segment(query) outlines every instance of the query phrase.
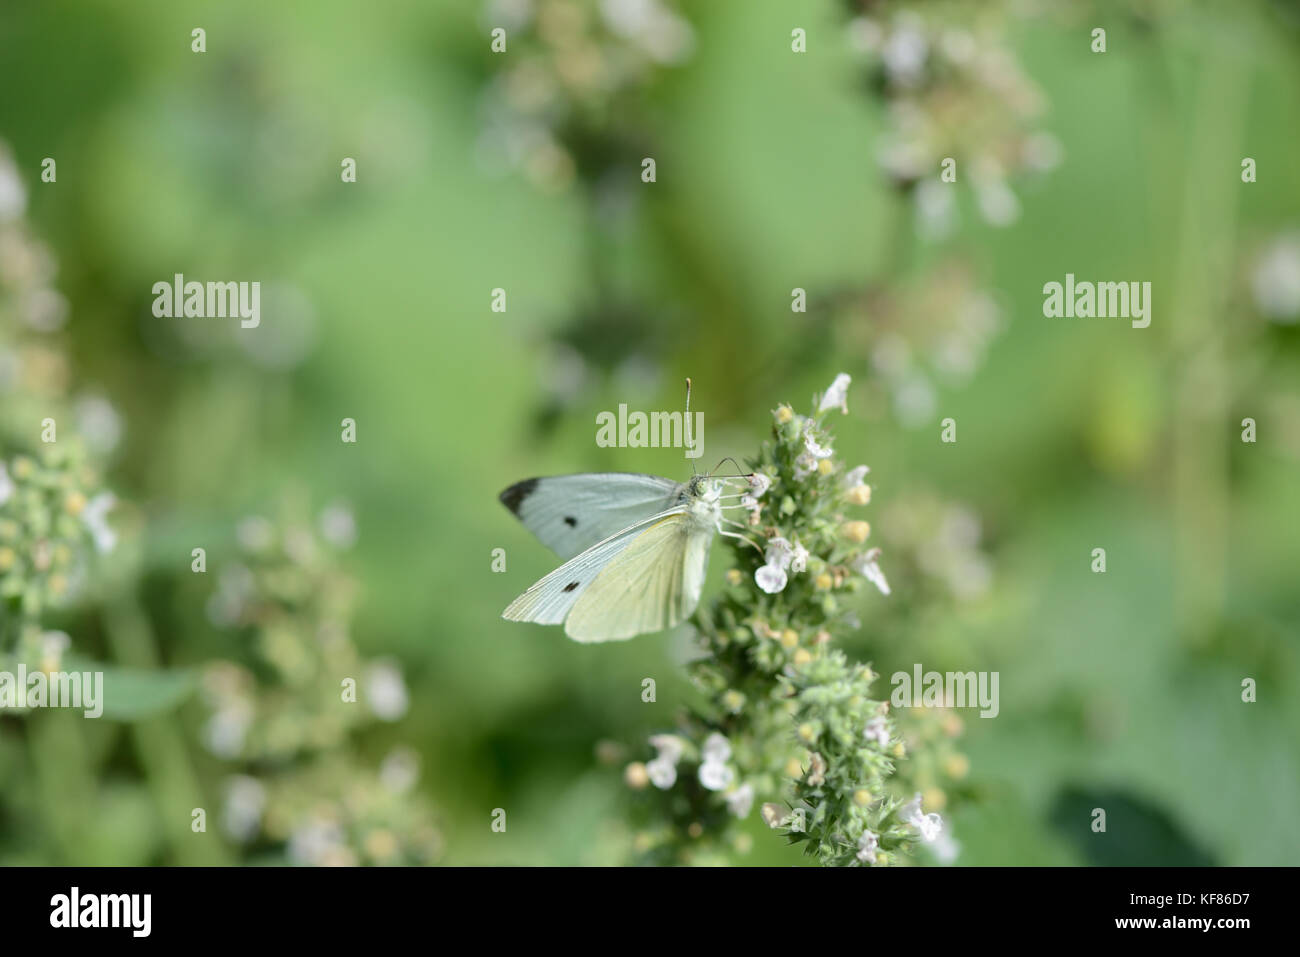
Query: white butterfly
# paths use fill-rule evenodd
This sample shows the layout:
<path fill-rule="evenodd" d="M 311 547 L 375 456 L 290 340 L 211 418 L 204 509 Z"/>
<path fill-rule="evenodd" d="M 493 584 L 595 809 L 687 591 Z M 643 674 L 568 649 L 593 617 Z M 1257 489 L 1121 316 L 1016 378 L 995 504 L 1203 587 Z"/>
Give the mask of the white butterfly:
<path fill-rule="evenodd" d="M 589 473 L 524 480 L 504 490 L 499 499 L 544 543 L 567 561 L 526 590 L 502 613 L 505 619 L 546 624 L 565 623 L 566 634 L 580 642 L 619 640 L 677 625 L 695 612 L 706 575 L 709 550 L 715 533 L 742 538 L 721 528 L 725 508 L 723 493 L 728 482 L 749 477 L 696 475 L 684 484 L 652 475 L 625 473 Z"/>

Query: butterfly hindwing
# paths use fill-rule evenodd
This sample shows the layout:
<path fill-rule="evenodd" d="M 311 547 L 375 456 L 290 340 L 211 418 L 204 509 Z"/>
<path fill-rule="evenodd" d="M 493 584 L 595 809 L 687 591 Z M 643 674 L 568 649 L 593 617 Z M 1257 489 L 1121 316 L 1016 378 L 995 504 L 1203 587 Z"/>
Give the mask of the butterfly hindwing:
<path fill-rule="evenodd" d="M 566 622 L 566 633 L 576 641 L 589 642 L 624 639 L 678 625 L 696 609 L 703 585 L 713 530 L 699 527 L 684 511 L 655 519 L 603 567 L 572 608 Z"/>
<path fill-rule="evenodd" d="M 679 505 L 683 486 L 666 478 L 639 473 L 582 473 L 569 475 L 529 479 L 512 485 L 500 494 L 500 499 L 542 543 L 567 560 L 627 528 Z"/>
<path fill-rule="evenodd" d="M 564 621 L 581 597 L 607 566 L 639 537 L 658 522 L 668 520 L 685 512 L 681 507 L 662 512 L 624 528 L 593 545 L 534 584 L 510 604 L 503 613 L 505 619 L 543 624 L 558 624 Z"/>

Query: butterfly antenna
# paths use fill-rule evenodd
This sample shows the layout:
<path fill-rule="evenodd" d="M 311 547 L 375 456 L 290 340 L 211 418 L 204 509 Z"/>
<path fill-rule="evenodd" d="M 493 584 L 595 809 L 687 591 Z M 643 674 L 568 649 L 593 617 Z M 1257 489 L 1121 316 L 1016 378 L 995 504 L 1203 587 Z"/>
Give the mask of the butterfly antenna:
<path fill-rule="evenodd" d="M 737 475 L 728 477 L 743 478 L 748 478 L 752 476 L 754 472 L 741 472 L 739 462 L 733 457 L 728 456 L 720 460 L 715 469 L 716 475 L 716 469 L 726 462 L 730 461 L 737 470 Z"/>
<path fill-rule="evenodd" d="M 689 449 L 693 447 L 691 431 L 690 402 L 691 389 L 692 383 L 690 377 L 686 377 L 686 403 L 685 418 L 684 422 L 687 448 Z M 691 458 L 691 464 L 693 476 L 697 474 L 694 462 L 694 458 Z"/>

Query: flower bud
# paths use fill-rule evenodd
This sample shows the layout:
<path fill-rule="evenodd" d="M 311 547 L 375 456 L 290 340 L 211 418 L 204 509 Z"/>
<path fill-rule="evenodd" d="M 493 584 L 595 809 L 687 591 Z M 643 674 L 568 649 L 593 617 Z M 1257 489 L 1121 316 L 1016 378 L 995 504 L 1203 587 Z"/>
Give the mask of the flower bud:
<path fill-rule="evenodd" d="M 866 540 L 870 534 L 870 527 L 869 522 L 858 520 L 845 523 L 842 530 L 844 535 L 849 541 L 860 544 Z"/>
<path fill-rule="evenodd" d="M 641 762 L 634 762 L 627 765 L 624 774 L 624 779 L 626 784 L 633 789 L 640 790 L 646 788 L 650 780 L 645 764 Z"/>
<path fill-rule="evenodd" d="M 850 504 L 857 505 L 865 505 L 869 503 L 871 498 L 871 490 L 870 486 L 864 485 L 858 485 L 849 489 L 846 493 L 845 498 Z"/>

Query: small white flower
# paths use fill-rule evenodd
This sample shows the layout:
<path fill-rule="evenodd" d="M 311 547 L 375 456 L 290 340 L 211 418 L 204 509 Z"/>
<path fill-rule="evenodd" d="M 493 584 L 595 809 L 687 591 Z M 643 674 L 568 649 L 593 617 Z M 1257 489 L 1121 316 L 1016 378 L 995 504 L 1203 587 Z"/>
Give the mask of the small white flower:
<path fill-rule="evenodd" d="M 666 755 L 662 755 L 646 763 L 645 768 L 651 782 L 656 787 L 662 790 L 669 790 L 677 780 L 677 773 L 675 763 L 667 759 Z"/>
<path fill-rule="evenodd" d="M 952 864 L 959 855 L 961 847 L 960 843 L 953 839 L 948 832 L 944 830 L 933 843 L 931 849 L 939 861 L 944 864 Z"/>
<path fill-rule="evenodd" d="M 760 497 L 770 488 L 772 481 L 767 475 L 759 472 L 755 472 L 749 478 L 750 494 L 756 499 Z"/>
<path fill-rule="evenodd" d="M 47 672 L 52 672 L 60 669 L 63 655 L 71 647 L 71 639 L 67 633 L 60 631 L 46 631 L 40 635 L 40 668 Z"/>
<path fill-rule="evenodd" d="M 387 660 L 374 662 L 365 676 L 365 696 L 370 709 L 375 716 L 386 721 L 396 721 L 404 715 L 409 705 L 409 697 L 402 673 L 395 663 Z"/>
<path fill-rule="evenodd" d="M 871 719 L 864 730 L 864 737 L 868 740 L 874 740 L 880 748 L 885 749 L 889 746 L 890 737 L 886 719 L 882 716 L 878 716 Z"/>
<path fill-rule="evenodd" d="M 731 745 L 724 735 L 714 732 L 705 740 L 702 750 L 704 761 L 724 762 L 729 759 L 732 753 Z"/>
<path fill-rule="evenodd" d="M 225 803 L 222 816 L 222 829 L 235 841 L 244 843 L 253 839 L 259 830 L 266 801 L 265 786 L 253 776 L 237 775 L 227 779 L 225 790 Z"/>
<path fill-rule="evenodd" d="M 296 863 L 304 865 L 318 865 L 331 858 L 332 853 L 343 846 L 345 838 L 342 828 L 337 822 L 320 817 L 312 817 L 297 826 L 291 834 L 287 848 L 290 859 Z"/>
<path fill-rule="evenodd" d="M 115 498 L 111 493 L 103 492 L 98 494 L 87 503 L 82 512 L 83 523 L 91 533 L 96 550 L 102 553 L 110 552 L 115 546 L 118 537 L 106 520 L 107 513 L 117 503 Z"/>
<path fill-rule="evenodd" d="M 818 412 L 839 407 L 843 413 L 847 414 L 847 391 L 852 378 L 846 373 L 839 373 L 823 396 L 819 405 Z"/>
<path fill-rule="evenodd" d="M 901 821 L 917 829 L 923 841 L 928 843 L 937 839 L 941 832 L 943 825 L 942 818 L 937 813 L 923 814 L 921 808 L 922 797 L 918 791 L 913 799 L 899 811 L 898 816 Z"/>
<path fill-rule="evenodd" d="M 833 453 L 833 449 L 829 446 L 824 447 L 820 446 L 811 434 L 806 434 L 804 440 L 805 450 L 805 454 L 816 460 L 830 457 Z"/>
<path fill-rule="evenodd" d="M 746 818 L 751 811 L 755 795 L 754 789 L 751 784 L 747 783 L 729 792 L 725 798 L 728 808 L 735 817 Z"/>
<path fill-rule="evenodd" d="M 875 864 L 876 860 L 876 851 L 879 845 L 879 836 L 873 832 L 868 830 L 863 833 L 858 842 L 858 848 L 857 859 L 865 863 Z"/>
<path fill-rule="evenodd" d="M 754 574 L 755 581 L 762 590 L 769 594 L 775 594 L 781 592 L 787 585 L 787 573 L 779 567 L 770 565 L 762 565 Z"/>
<path fill-rule="evenodd" d="M 792 557 L 790 561 L 790 571 L 797 573 L 805 572 L 810 554 L 806 548 L 800 544 L 795 544 Z"/>
<path fill-rule="evenodd" d="M 734 776 L 731 768 L 721 761 L 711 759 L 707 759 L 699 767 L 698 777 L 702 786 L 711 791 L 722 791 L 730 785 Z"/>
<path fill-rule="evenodd" d="M 833 450 L 830 446 L 822 447 L 813 437 L 810 432 L 805 432 L 804 439 L 804 452 L 797 457 L 795 463 L 795 474 L 797 479 L 802 479 L 813 473 L 817 468 L 817 464 L 820 459 L 828 458 L 833 455 Z"/>
<path fill-rule="evenodd" d="M 249 516 L 239 521 L 236 530 L 236 537 L 240 545 L 249 552 L 262 552 L 270 548 L 274 540 L 274 530 L 270 521 L 260 516 Z"/>
<path fill-rule="evenodd" d="M 680 738 L 670 734 L 660 734 L 652 736 L 648 739 L 650 745 L 656 749 L 658 758 L 665 761 L 674 766 L 678 763 L 683 753 L 684 747 Z"/>
<path fill-rule="evenodd" d="M 252 724 L 253 715 L 251 706 L 242 701 L 234 701 L 216 711 L 205 724 L 202 735 L 209 750 L 218 757 L 229 759 L 237 757 L 242 750 L 248 731 Z"/>
<path fill-rule="evenodd" d="M 859 465 L 849 471 L 845 476 L 843 480 L 843 488 L 848 489 L 854 488 L 865 484 L 864 479 L 870 470 L 868 466 L 864 465 Z"/>
<path fill-rule="evenodd" d="M 1251 279 L 1251 288 L 1256 307 L 1269 320 L 1284 324 L 1294 324 L 1300 316 L 1300 231 L 1284 234 L 1273 241 L 1256 262 Z"/>
<path fill-rule="evenodd" d="M 778 536 L 768 540 L 765 555 L 766 564 L 784 570 L 790 565 L 794 552 L 790 542 L 783 537 Z"/>
<path fill-rule="evenodd" d="M 419 774 L 419 756 L 412 748 L 400 746 L 395 748 L 385 757 L 380 766 L 379 773 L 380 782 L 390 793 L 399 794 L 408 792 L 417 782 Z"/>
<path fill-rule="evenodd" d="M 97 396 L 89 396 L 77 401 L 75 412 L 77 419 L 78 430 L 88 445 L 101 454 L 107 454 L 115 448 L 120 440 L 123 430 L 121 417 L 107 400 Z"/>
<path fill-rule="evenodd" d="M 883 573 L 876 562 L 880 552 L 880 548 L 874 548 L 855 559 L 852 565 L 854 570 L 865 577 L 875 585 L 883 595 L 890 595 L 890 587 Z"/>
<path fill-rule="evenodd" d="M 1019 218 L 1021 209 L 1019 201 L 1004 179 L 998 176 L 982 181 L 977 180 L 975 186 L 975 196 L 981 214 L 985 221 L 996 227 L 1008 226 Z"/>
<path fill-rule="evenodd" d="M 918 85 L 923 78 L 929 50 L 929 43 L 918 18 L 900 16 L 896 20 L 881 51 L 881 56 L 890 81 L 899 86 L 909 87 Z"/>
<path fill-rule="evenodd" d="M 322 537 L 328 542 L 338 548 L 349 548 L 356 542 L 357 534 L 356 520 L 352 511 L 344 504 L 336 503 L 327 507 L 321 514 L 319 521 Z"/>

